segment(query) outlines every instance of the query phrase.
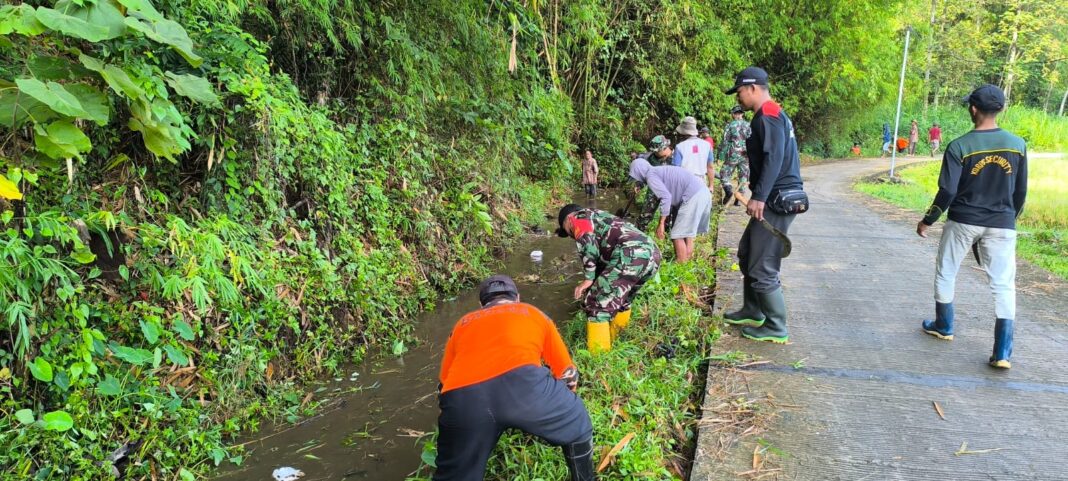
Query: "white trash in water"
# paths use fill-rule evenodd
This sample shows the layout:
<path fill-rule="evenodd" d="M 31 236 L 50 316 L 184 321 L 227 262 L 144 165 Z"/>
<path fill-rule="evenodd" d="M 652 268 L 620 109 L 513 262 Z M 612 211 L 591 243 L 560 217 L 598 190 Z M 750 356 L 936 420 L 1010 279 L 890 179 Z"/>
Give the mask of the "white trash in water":
<path fill-rule="evenodd" d="M 537 262 L 542 260 L 543 256 L 543 252 L 539 250 L 533 250 L 530 255 L 533 261 Z"/>
<path fill-rule="evenodd" d="M 304 476 L 305 473 L 292 467 L 282 467 L 274 470 L 272 473 L 273 478 L 277 481 L 295 481 Z"/>

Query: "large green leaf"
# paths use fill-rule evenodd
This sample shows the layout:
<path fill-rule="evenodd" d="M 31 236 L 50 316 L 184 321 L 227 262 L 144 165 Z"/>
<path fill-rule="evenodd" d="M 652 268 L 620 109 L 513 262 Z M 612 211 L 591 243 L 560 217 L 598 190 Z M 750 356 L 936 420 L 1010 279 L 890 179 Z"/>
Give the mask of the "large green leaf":
<path fill-rule="evenodd" d="M 62 85 L 54 82 L 45 83 L 33 78 L 22 78 L 14 80 L 21 92 L 39 101 L 58 113 L 68 116 L 88 118 L 89 114 L 83 108 L 77 98 Z"/>
<path fill-rule="evenodd" d="M 203 104 L 211 106 L 218 105 L 219 100 L 210 83 L 205 79 L 199 76 L 182 74 L 183 75 L 176 74 L 172 72 L 166 72 L 167 82 L 178 94 L 186 97 Z"/>
<path fill-rule="evenodd" d="M 151 105 L 142 102 L 138 102 L 130 104 L 131 117 L 127 126 L 132 130 L 141 132 L 146 148 L 158 156 L 174 161 L 176 156 L 188 149 L 190 145 L 185 135 L 191 135 L 191 131 L 183 124 L 181 116 L 170 101 L 160 98 L 155 98 Z"/>
<path fill-rule="evenodd" d="M 164 351 L 166 351 L 168 359 L 173 363 L 184 367 L 189 365 L 189 358 L 181 349 L 170 344 L 164 345 Z"/>
<path fill-rule="evenodd" d="M 27 36 L 36 36 L 46 31 L 46 27 L 39 22 L 36 17 L 36 10 L 31 6 L 26 4 L 22 4 L 17 6 L 7 5 L 0 7 L 0 35 L 7 35 L 11 33 L 15 33 Z"/>
<path fill-rule="evenodd" d="M 69 0 L 58 0 L 53 8 L 58 11 L 70 16 L 81 19 L 89 24 L 105 28 L 107 32 L 105 40 L 117 38 L 123 35 L 126 31 L 123 15 L 111 0 L 99 0 L 94 3 L 81 6 Z"/>
<path fill-rule="evenodd" d="M 134 12 L 140 15 L 144 19 L 150 21 L 157 21 L 165 19 L 154 7 L 149 0 L 118 0 L 119 3 L 127 8 L 130 12 Z"/>
<path fill-rule="evenodd" d="M 45 359 L 41 357 L 37 357 L 33 362 L 27 364 L 31 372 L 31 375 L 38 380 L 44 382 L 51 382 L 53 379 L 53 369 L 50 363 Z"/>
<path fill-rule="evenodd" d="M 15 412 L 15 417 L 20 423 L 24 425 L 28 425 L 34 423 L 35 419 L 33 413 L 31 409 L 22 409 Z"/>
<path fill-rule="evenodd" d="M 88 114 L 88 118 L 92 120 L 102 127 L 108 123 L 110 115 L 110 106 L 108 97 L 102 92 L 95 87 L 86 84 L 79 83 L 66 85 L 67 90 L 73 94 L 79 101 L 84 109 Z"/>
<path fill-rule="evenodd" d="M 60 159 L 81 158 L 81 153 L 88 152 L 91 148 L 91 142 L 87 136 L 69 120 L 56 120 L 43 129 L 40 125 L 35 125 L 35 145 L 38 151 L 53 159 Z"/>
<path fill-rule="evenodd" d="M 191 326 L 187 322 L 180 318 L 176 318 L 173 322 L 172 327 L 177 334 L 183 339 L 187 341 L 193 341 L 195 338 L 195 334 Z"/>
<path fill-rule="evenodd" d="M 204 60 L 193 52 L 193 44 L 186 31 L 181 25 L 173 21 L 165 19 L 151 20 L 147 23 L 132 17 L 126 17 L 125 22 L 128 27 L 143 33 L 146 37 L 169 46 L 176 50 L 192 67 L 199 67 Z"/>
<path fill-rule="evenodd" d="M 27 95 L 21 94 L 14 84 L 10 84 L 11 88 L 5 88 L 5 82 L 0 81 L 0 126 L 11 128 L 22 125 L 28 121 L 32 121 L 36 123 L 44 123 L 60 115 L 44 104 Z"/>
<path fill-rule="evenodd" d="M 83 54 L 79 56 L 79 60 L 84 66 L 90 70 L 98 73 L 105 81 L 113 91 L 132 100 L 137 100 L 142 99 L 145 95 L 144 91 L 132 80 L 125 70 L 113 65 L 107 64 L 95 58 Z"/>
<path fill-rule="evenodd" d="M 33 77 L 39 80 L 48 81 L 77 79 L 92 75 L 90 71 L 66 58 L 53 56 L 36 56 L 31 58 L 27 59 L 26 64 Z"/>
<path fill-rule="evenodd" d="M 107 374 L 105 378 L 97 383 L 97 392 L 105 396 L 115 396 L 122 393 L 122 388 L 120 382 L 110 374 Z"/>
<path fill-rule="evenodd" d="M 133 348 L 113 344 L 109 346 L 115 356 L 129 363 L 137 365 L 143 365 L 152 362 L 154 356 L 153 352 L 143 349 Z"/>
<path fill-rule="evenodd" d="M 158 325 L 155 321 L 149 320 L 150 321 L 141 320 L 140 325 L 142 332 L 149 344 L 155 344 L 159 338 L 160 334 L 160 330 Z"/>
<path fill-rule="evenodd" d="M 55 411 L 44 414 L 42 418 L 44 425 L 44 429 L 49 430 L 63 432 L 72 428 L 74 423 L 70 414 L 64 411 Z"/>
<path fill-rule="evenodd" d="M 38 7 L 36 13 L 36 17 L 39 22 L 49 28 L 69 36 L 86 40 L 93 42 L 97 42 L 111 38 L 109 29 L 104 26 L 92 24 L 83 19 L 63 13 L 54 9 L 45 7 Z"/>

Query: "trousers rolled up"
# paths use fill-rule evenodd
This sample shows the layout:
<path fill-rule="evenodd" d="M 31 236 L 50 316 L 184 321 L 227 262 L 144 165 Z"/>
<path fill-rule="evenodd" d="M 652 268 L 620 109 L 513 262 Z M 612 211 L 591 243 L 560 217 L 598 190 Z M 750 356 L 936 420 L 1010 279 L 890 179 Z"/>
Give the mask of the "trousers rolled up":
<path fill-rule="evenodd" d="M 761 225 L 755 218 L 751 218 L 748 223 L 740 239 L 738 248 L 739 270 L 757 293 L 770 293 L 781 287 L 780 274 L 783 244 L 779 239 Z M 778 214 L 765 207 L 763 217 L 785 235 L 797 214 Z"/>
<path fill-rule="evenodd" d="M 503 431 L 514 428 L 536 436 L 548 443 L 566 449 L 574 444 L 588 442 L 592 436 L 592 424 L 587 411 L 579 397 L 568 389 L 563 381 L 553 378 L 549 370 L 540 366 L 527 365 L 519 367 L 483 382 L 445 392 L 438 397 L 441 410 L 438 422 L 438 450 L 433 481 L 481 481 L 490 455 Z"/>
<path fill-rule="evenodd" d="M 1015 251 L 1017 232 L 1013 229 L 996 228 L 971 225 L 949 220 L 944 225 L 936 261 L 936 273 L 934 286 L 936 302 L 945 304 L 954 302 L 956 277 L 963 259 L 971 253 L 972 245 L 978 243 L 978 251 L 982 266 L 987 275 L 990 288 L 994 298 L 996 318 L 1015 319 L 1015 282 L 1016 268 Z"/>

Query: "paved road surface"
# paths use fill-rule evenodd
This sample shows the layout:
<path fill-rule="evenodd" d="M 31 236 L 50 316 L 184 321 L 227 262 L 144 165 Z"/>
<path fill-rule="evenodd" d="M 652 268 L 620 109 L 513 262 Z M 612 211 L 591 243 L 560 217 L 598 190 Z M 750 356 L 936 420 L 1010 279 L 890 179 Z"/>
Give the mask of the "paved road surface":
<path fill-rule="evenodd" d="M 997 371 L 985 365 L 993 344 L 993 303 L 984 274 L 967 258 L 958 279 L 956 340 L 947 343 L 921 332 L 920 319 L 933 315 L 933 266 L 941 222 L 927 240 L 913 233 L 918 216 L 865 198 L 850 187 L 856 177 L 887 167 L 888 160 L 863 160 L 831 163 L 801 169 L 813 206 L 792 225 L 793 253 L 783 264 L 791 343 L 785 346 L 744 341 L 733 327 L 723 327 L 727 335 L 715 351 L 740 349 L 772 363 L 752 367 L 746 374 L 753 399 L 770 395 L 784 407 L 761 438 L 787 455 L 778 460 L 779 472 L 759 479 L 811 480 L 1068 480 L 1068 297 L 1066 286 L 1040 270 L 1021 263 L 1018 275 L 1018 313 L 1013 370 Z M 712 459 L 716 441 L 702 429 L 692 481 L 754 478 L 736 474 L 751 470 L 756 435 L 737 441 L 725 460 Z M 721 270 L 716 310 L 735 309 L 740 302 L 740 273 Z M 720 244 L 735 250 L 745 219 L 740 208 L 733 208 L 720 226 Z M 980 454 L 954 455 L 966 441 L 968 450 L 1001 449 Z M 938 401 L 947 418 L 941 421 L 931 404 Z M 790 366 L 803 360 L 803 369 Z"/>

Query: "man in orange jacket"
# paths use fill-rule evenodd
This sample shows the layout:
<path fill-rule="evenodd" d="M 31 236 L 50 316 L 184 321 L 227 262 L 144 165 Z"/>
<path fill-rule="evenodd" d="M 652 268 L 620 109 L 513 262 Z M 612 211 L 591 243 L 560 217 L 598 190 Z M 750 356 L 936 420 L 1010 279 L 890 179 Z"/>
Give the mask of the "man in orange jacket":
<path fill-rule="evenodd" d="M 433 481 L 479 481 L 483 479 L 486 463 L 501 434 L 507 429 L 516 428 L 562 448 L 572 481 L 591 481 L 595 479 L 593 468 L 592 424 L 583 403 L 576 394 L 578 375 L 567 349 L 552 321 L 535 307 L 521 302 L 514 281 L 506 275 L 494 275 L 482 282 L 479 294 L 482 308 L 463 316 L 455 326 L 446 347 L 440 373 L 440 382 L 437 467 Z"/>

